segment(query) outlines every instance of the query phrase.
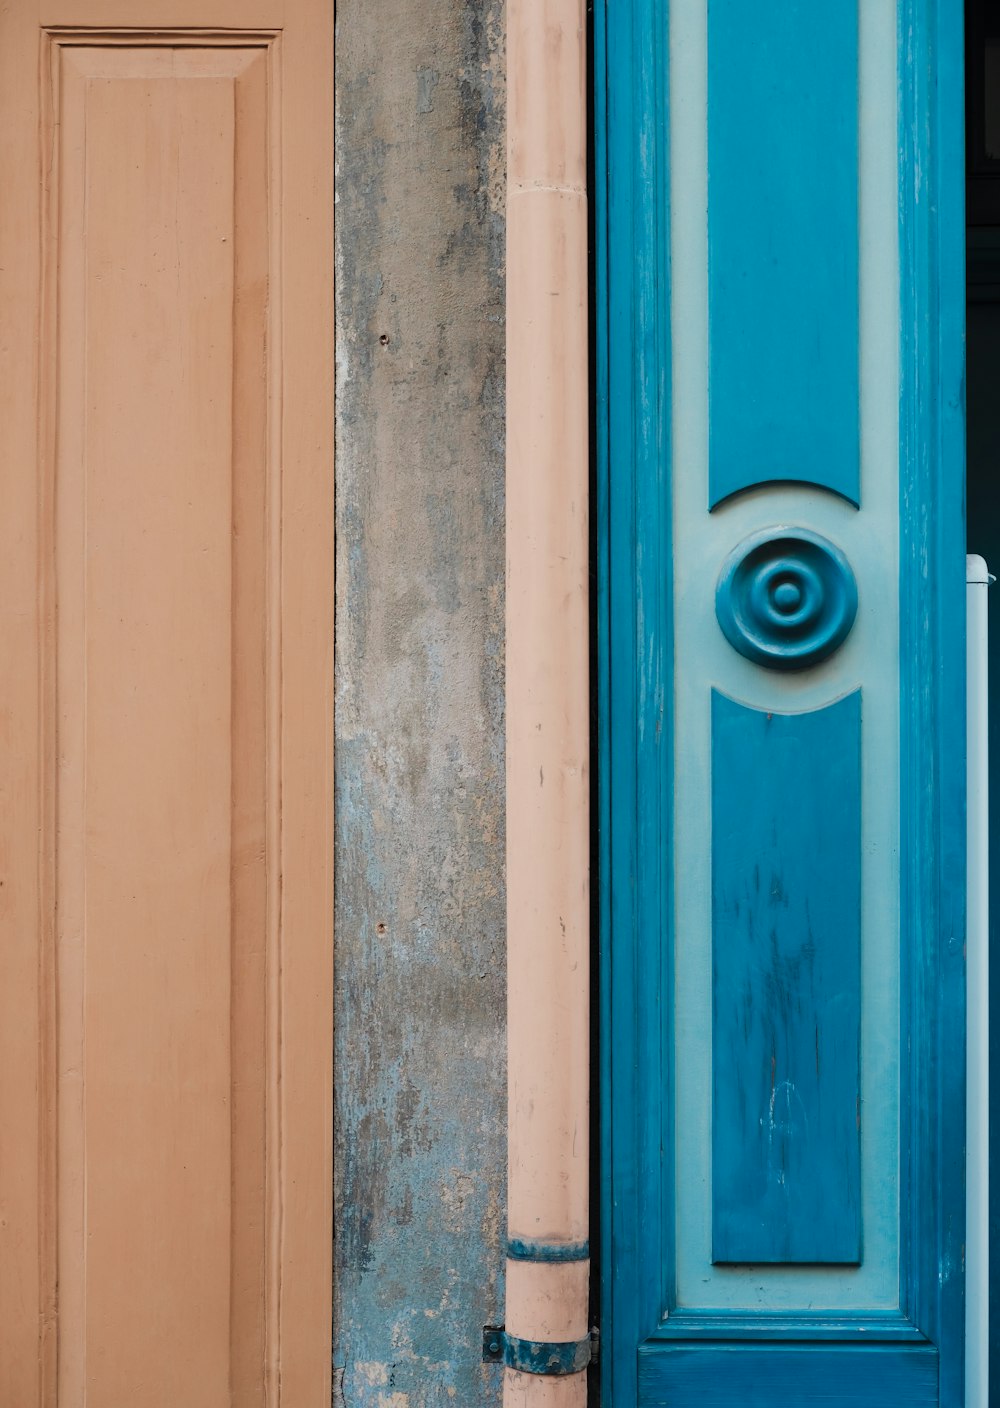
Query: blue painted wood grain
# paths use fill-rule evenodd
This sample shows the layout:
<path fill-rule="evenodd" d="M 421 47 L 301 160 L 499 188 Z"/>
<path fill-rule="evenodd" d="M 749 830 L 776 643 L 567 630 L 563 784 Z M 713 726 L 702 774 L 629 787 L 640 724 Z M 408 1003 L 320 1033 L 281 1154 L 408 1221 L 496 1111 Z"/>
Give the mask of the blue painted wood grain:
<path fill-rule="evenodd" d="M 641 1372 L 646 1403 L 681 1405 L 677 1379 L 656 1366 L 669 1347 L 649 1337 L 668 1327 L 673 1313 L 672 960 L 670 701 L 674 668 L 669 585 L 655 586 L 670 561 L 670 321 L 667 0 L 594 0 L 594 36 L 598 654 L 601 1154 L 600 1249 L 603 1395 L 618 1408 L 636 1408 Z M 901 299 L 900 576 L 901 893 L 902 973 L 901 1273 L 899 1322 L 883 1328 L 853 1306 L 818 1327 L 813 1316 L 757 1317 L 761 1337 L 811 1337 L 797 1382 L 763 1401 L 793 1408 L 830 1377 L 817 1338 L 867 1341 L 916 1336 L 898 1351 L 912 1357 L 926 1403 L 962 1408 L 963 1229 L 964 639 L 962 92 L 962 7 L 929 0 L 898 0 Z M 685 1347 L 708 1366 L 689 1401 L 710 1408 L 720 1338 L 753 1334 L 753 1311 L 739 1327 L 693 1309 L 674 1318 L 704 1340 Z M 906 1401 L 907 1369 L 894 1387 L 863 1378 L 846 1408 Z M 715 1400 L 743 1406 L 752 1376 L 744 1371 L 737 1391 L 728 1379 Z M 936 1397 L 931 1394 L 935 1349 L 939 1357 Z M 822 152 L 808 169 L 825 177 Z"/>
<path fill-rule="evenodd" d="M 636 1403 L 636 1346 L 649 1330 L 650 1307 L 668 1304 L 672 1293 L 674 1149 L 664 1132 L 673 1122 L 673 1058 L 662 1015 L 672 1002 L 672 736 L 666 721 L 672 695 L 670 264 L 667 0 L 629 0 L 609 7 L 599 0 L 594 11 L 594 40 L 597 192 L 596 319 L 598 477 L 599 717 L 598 795 L 601 810 L 600 1103 L 602 1175 L 600 1246 L 602 1332 L 614 1348 L 600 1360 L 604 1402 L 625 1405 Z M 653 947 L 639 945 L 639 933 L 656 933 L 661 940 Z"/>
<path fill-rule="evenodd" d="M 782 0 L 782 4 L 763 4 L 758 0 L 708 0 L 709 279 L 710 341 L 710 502 L 713 506 L 728 496 L 762 481 L 789 480 L 819 484 L 859 503 L 858 21 L 856 4 L 817 5 L 814 0 Z"/>
<path fill-rule="evenodd" d="M 861 691 L 813 712 L 786 714 L 751 709 L 715 691 L 712 700 L 713 1104 L 713 1261 L 717 1262 L 787 1263 L 857 1263 L 861 1252 L 860 1124 Z"/>
<path fill-rule="evenodd" d="M 938 1353 L 932 1346 L 902 1346 L 885 1344 L 860 1347 L 711 1345 L 697 1347 L 648 1345 L 639 1352 L 639 1408 L 814 1408 L 936 1408 L 938 1403 Z"/>
<path fill-rule="evenodd" d="M 963 6 L 930 0 L 899 0 L 900 278 L 900 523 L 901 904 L 904 1071 L 901 1112 L 904 1150 L 901 1190 L 904 1210 L 901 1300 L 913 1320 L 940 1349 L 939 1399 L 942 1408 L 964 1406 L 965 1018 L 966 831 L 965 826 L 965 383 L 964 69 Z"/>

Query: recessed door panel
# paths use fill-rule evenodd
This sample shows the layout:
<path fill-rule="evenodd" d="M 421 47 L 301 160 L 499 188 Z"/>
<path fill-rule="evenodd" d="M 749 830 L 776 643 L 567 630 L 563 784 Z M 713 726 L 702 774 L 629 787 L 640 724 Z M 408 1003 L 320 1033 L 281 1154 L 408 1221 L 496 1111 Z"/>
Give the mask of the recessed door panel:
<path fill-rule="evenodd" d="M 859 13 L 853 4 L 830 8 L 821 27 L 808 0 L 767 7 L 754 0 L 717 0 L 707 6 L 708 139 L 712 180 L 709 196 L 709 312 L 711 327 L 711 435 L 709 493 L 712 505 L 758 482 L 787 480 L 818 484 L 859 502 L 858 308 L 859 304 L 858 179 Z M 788 180 L 789 171 L 802 173 L 802 179 Z"/>
<path fill-rule="evenodd" d="M 834 1265 L 860 1262 L 862 1238 L 860 1159 L 861 1143 L 861 691 L 818 710 L 794 714 L 749 708 L 716 691 L 712 697 L 712 1134 L 712 1262 Z"/>

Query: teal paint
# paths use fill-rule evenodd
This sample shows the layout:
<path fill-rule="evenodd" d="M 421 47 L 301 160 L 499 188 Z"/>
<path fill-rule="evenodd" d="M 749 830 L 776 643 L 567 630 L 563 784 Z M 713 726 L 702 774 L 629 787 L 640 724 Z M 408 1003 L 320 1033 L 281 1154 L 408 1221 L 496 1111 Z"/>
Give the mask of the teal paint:
<path fill-rule="evenodd" d="M 602 1089 L 602 1382 L 605 1401 L 626 1408 L 640 1401 L 639 1367 L 650 1402 L 667 1402 L 665 1357 L 683 1346 L 707 1403 L 721 1348 L 806 1345 L 797 1380 L 766 1401 L 809 1402 L 828 1364 L 845 1365 L 862 1343 L 893 1347 L 899 1376 L 875 1401 L 904 1401 L 910 1383 L 943 1408 L 961 1408 L 963 1070 L 962 1064 L 964 545 L 961 539 L 961 50 L 957 12 L 920 0 L 876 0 L 858 8 L 860 121 L 861 299 L 857 344 L 862 397 L 860 514 L 846 497 L 782 482 L 727 495 L 709 515 L 709 422 L 720 406 L 714 381 L 701 428 L 700 397 L 718 328 L 708 325 L 709 273 L 692 273 L 710 209 L 707 110 L 696 103 L 709 52 L 696 43 L 705 7 L 683 0 L 627 0 L 595 7 L 598 536 Z M 711 1264 L 711 1022 L 704 1004 L 704 840 L 712 686 L 754 708 L 786 713 L 822 708 L 863 684 L 862 1199 L 864 1242 L 861 1265 Z M 801 524 L 843 548 L 859 585 L 858 621 L 835 655 L 808 670 L 782 675 L 741 658 L 723 637 L 715 618 L 714 588 L 725 557 L 745 537 L 774 522 Z M 747 1374 L 724 1386 L 726 1403 L 753 1403 Z M 869 1383 L 857 1376 L 843 1402 L 867 1406 Z"/>
<path fill-rule="evenodd" d="M 889 1408 L 935 1408 L 938 1403 L 938 1353 L 932 1346 L 874 1346 L 843 1348 L 810 1347 L 710 1346 L 697 1350 L 681 1347 L 640 1351 L 640 1408 L 771 1408 Z"/>
<path fill-rule="evenodd" d="M 906 1147 L 903 1302 L 910 1317 L 940 1349 L 940 1404 L 960 1408 L 964 1400 L 965 1068 L 965 909 L 966 895 L 965 742 L 965 399 L 964 372 L 965 294 L 963 32 L 962 6 L 930 0 L 900 0 L 900 332 L 901 388 L 900 414 L 901 630 L 900 646 L 902 858 L 900 882 L 904 969 L 903 1038 L 911 1055 L 903 1085 L 902 1121 Z"/>
<path fill-rule="evenodd" d="M 676 1309 L 657 1329 L 654 1338 L 658 1343 L 672 1340 L 724 1342 L 789 1343 L 805 1341 L 818 1343 L 859 1340 L 871 1342 L 926 1344 L 925 1337 L 900 1311 L 867 1316 L 863 1314 L 802 1311 L 791 1314 L 773 1313 L 763 1310 L 754 1311 L 716 1310 L 711 1312 Z"/>
<path fill-rule="evenodd" d="M 484 1362 L 501 1363 L 518 1372 L 542 1377 L 559 1377 L 576 1374 L 585 1370 L 591 1362 L 592 1348 L 590 1337 L 577 1341 L 532 1341 L 506 1333 L 503 1328 L 484 1333 Z"/>
<path fill-rule="evenodd" d="M 761 481 L 788 480 L 818 484 L 859 503 L 858 220 L 858 13 L 854 3 L 817 7 L 813 0 L 786 0 L 779 5 L 752 0 L 708 0 L 709 297 L 711 348 L 710 504 Z"/>
<path fill-rule="evenodd" d="M 598 470 L 599 736 L 601 967 L 601 1325 L 611 1351 L 601 1355 L 602 1401 L 625 1408 L 638 1402 L 636 1346 L 649 1331 L 651 1306 L 667 1304 L 671 1291 L 673 1148 L 660 1135 L 672 1112 L 673 1069 L 661 1013 L 634 999 L 642 984 L 651 984 L 667 1010 L 671 1000 L 672 928 L 670 921 L 672 802 L 672 756 L 666 718 L 672 621 L 670 499 L 670 293 L 668 172 L 668 11 L 664 0 L 594 6 L 595 110 L 603 116 L 595 135 L 597 273 L 596 333 Z M 647 924 L 660 938 L 654 953 L 639 951 L 635 937 Z M 644 540 L 647 551 L 637 556 L 637 527 L 656 525 Z M 651 654 L 636 618 L 643 619 L 658 648 Z"/>
<path fill-rule="evenodd" d="M 792 715 L 753 710 L 716 692 L 712 698 L 713 1090 L 712 1234 L 714 1262 L 815 1263 L 861 1261 L 861 1193 L 860 1166 L 861 694 L 857 692 L 824 709 Z"/>
<path fill-rule="evenodd" d="M 769 528 L 738 544 L 725 563 L 716 592 L 716 613 L 720 626 L 733 648 L 755 663 L 788 670 L 808 668 L 826 659 L 844 642 L 854 623 L 858 604 L 856 579 L 846 556 L 833 543 L 805 529 Z"/>
<path fill-rule="evenodd" d="M 589 1260 L 590 1252 L 589 1242 L 554 1242 L 536 1239 L 520 1238 L 509 1238 L 507 1246 L 507 1256 L 509 1260 L 543 1263 L 562 1263 Z"/>

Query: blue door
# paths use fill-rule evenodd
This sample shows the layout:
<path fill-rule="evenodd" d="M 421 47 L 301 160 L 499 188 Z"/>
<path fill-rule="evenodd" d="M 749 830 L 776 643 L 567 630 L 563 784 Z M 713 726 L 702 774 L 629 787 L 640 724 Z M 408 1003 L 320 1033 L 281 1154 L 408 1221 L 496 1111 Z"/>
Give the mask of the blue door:
<path fill-rule="evenodd" d="M 595 17 L 600 722 L 603 1402 L 621 1408 L 961 1405 L 963 1396 L 964 1076 L 964 581 L 962 28 L 958 0 L 865 0 L 861 5 L 794 0 L 604 0 Z"/>

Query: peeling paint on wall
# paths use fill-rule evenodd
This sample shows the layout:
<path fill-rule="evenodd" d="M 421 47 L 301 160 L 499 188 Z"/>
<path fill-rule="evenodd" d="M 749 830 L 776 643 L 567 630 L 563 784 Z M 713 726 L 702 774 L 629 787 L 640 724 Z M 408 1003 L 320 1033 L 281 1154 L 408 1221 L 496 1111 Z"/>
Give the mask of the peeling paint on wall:
<path fill-rule="evenodd" d="M 497 1403 L 501 1376 L 480 1363 L 481 1327 L 501 1316 L 505 1192 L 503 694 L 503 330 L 504 72 L 503 0 L 337 1 L 337 740 L 335 1402 L 350 1408 L 417 1408 Z"/>

